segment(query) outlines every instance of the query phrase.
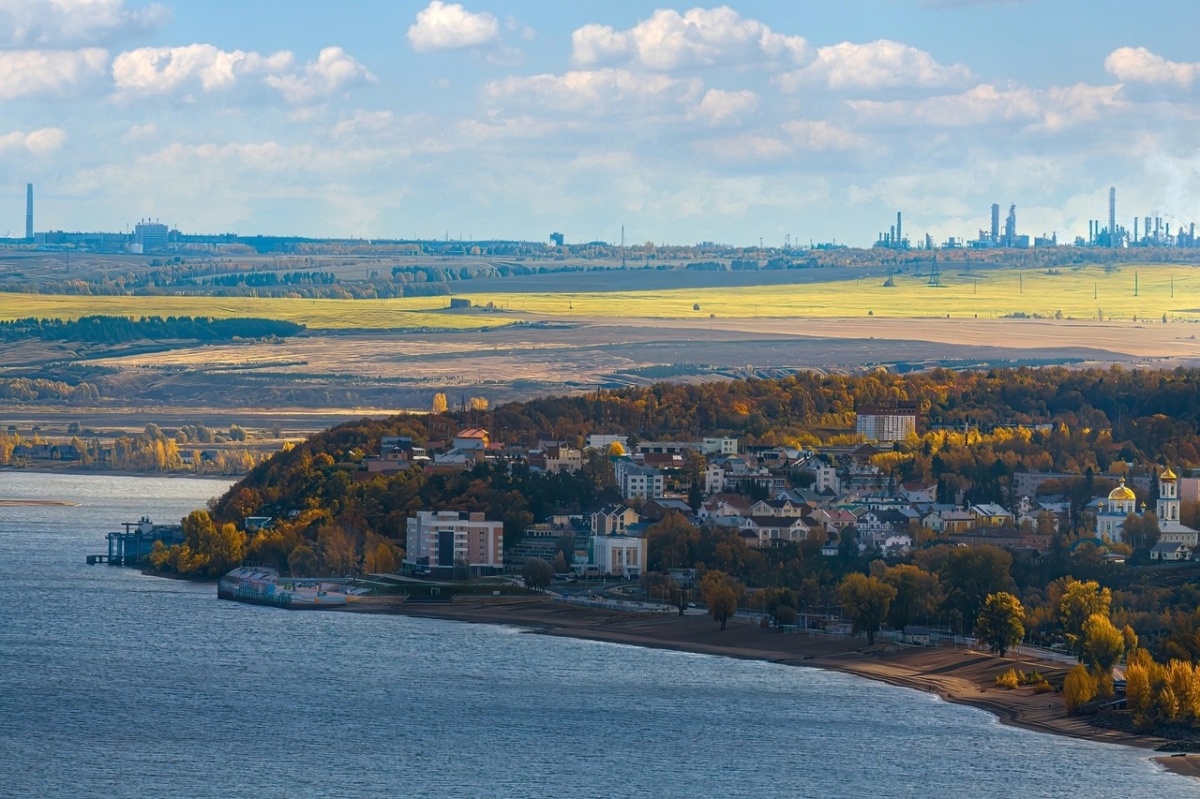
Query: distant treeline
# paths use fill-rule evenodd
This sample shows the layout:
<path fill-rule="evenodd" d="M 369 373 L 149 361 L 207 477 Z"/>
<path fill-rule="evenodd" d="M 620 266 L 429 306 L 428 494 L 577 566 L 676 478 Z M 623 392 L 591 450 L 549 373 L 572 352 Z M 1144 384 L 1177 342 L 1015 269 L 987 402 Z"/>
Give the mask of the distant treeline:
<path fill-rule="evenodd" d="M 136 319 L 117 316 L 89 316 L 74 320 L 28 318 L 0 323 L 0 340 L 8 342 L 32 339 L 76 341 L 99 343 L 120 343 L 144 340 L 171 339 L 184 339 L 204 341 L 225 341 L 237 338 L 291 337 L 305 330 L 304 325 L 291 322 L 258 318 L 239 318 L 217 319 L 202 317 L 141 317 Z"/>

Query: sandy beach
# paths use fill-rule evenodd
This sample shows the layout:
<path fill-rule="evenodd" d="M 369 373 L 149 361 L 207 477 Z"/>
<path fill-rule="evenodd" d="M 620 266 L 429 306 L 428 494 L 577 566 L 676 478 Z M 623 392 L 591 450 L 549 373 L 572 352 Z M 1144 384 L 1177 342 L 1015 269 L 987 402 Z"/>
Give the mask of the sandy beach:
<path fill-rule="evenodd" d="M 1164 739 L 1095 727 L 1081 719 L 1068 716 L 1061 694 L 1034 694 L 1030 688 L 1007 690 L 995 687 L 995 676 L 1009 669 L 1036 670 L 1051 679 L 1064 673 L 1068 664 L 1001 658 L 991 653 L 962 649 L 903 647 L 880 644 L 867 648 L 865 639 L 800 633 L 786 634 L 747 623 L 730 623 L 724 632 L 707 616 L 693 615 L 616 613 L 543 600 L 457 601 L 451 604 L 405 604 L 402 597 L 369 598 L 344 609 L 351 612 L 408 615 L 469 622 L 514 625 L 541 634 L 756 660 L 839 671 L 917 690 L 933 692 L 947 701 L 968 705 L 994 714 L 1003 723 L 1034 731 L 1152 750 L 1169 743 Z M 1169 771 L 1200 779 L 1200 756 L 1162 756 L 1154 759 Z"/>

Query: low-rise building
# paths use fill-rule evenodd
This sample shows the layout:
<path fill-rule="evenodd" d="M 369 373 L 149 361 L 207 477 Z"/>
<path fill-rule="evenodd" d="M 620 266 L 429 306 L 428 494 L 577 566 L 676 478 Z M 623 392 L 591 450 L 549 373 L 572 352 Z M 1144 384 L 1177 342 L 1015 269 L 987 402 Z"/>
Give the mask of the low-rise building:
<path fill-rule="evenodd" d="M 590 564 L 596 567 L 601 575 L 608 575 L 629 579 L 637 579 L 645 569 L 646 565 L 648 546 L 646 539 L 627 536 L 593 536 L 590 540 Z"/>

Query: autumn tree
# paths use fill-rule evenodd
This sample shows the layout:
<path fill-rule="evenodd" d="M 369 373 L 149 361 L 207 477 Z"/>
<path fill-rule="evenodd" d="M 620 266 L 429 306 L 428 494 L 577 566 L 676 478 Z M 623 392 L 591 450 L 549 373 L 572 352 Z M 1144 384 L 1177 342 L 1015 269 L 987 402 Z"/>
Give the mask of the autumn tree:
<path fill-rule="evenodd" d="M 936 614 L 942 598 L 940 582 L 936 574 L 930 573 L 910 564 L 902 564 L 885 569 L 880 576 L 883 581 L 896 589 L 896 598 L 892 601 L 886 621 L 892 628 L 901 630 L 918 619 L 927 618 Z"/>
<path fill-rule="evenodd" d="M 1070 670 L 1064 679 L 1063 692 L 1068 712 L 1074 713 L 1096 697 L 1098 688 L 1097 681 L 1094 675 L 1081 663 Z"/>
<path fill-rule="evenodd" d="M 1095 581 L 1081 582 L 1070 578 L 1060 587 L 1052 585 L 1052 594 L 1061 590 L 1061 596 L 1058 602 L 1058 615 L 1068 642 L 1072 652 L 1081 657 L 1084 640 L 1084 625 L 1091 616 L 1098 614 L 1106 618 L 1110 615 L 1111 599 L 1111 591 L 1107 588 L 1103 588 Z"/>
<path fill-rule="evenodd" d="M 700 592 L 712 618 L 720 624 L 720 629 L 725 630 L 728 619 L 736 612 L 736 608 L 744 590 L 741 583 L 720 570 L 711 570 L 705 574 L 700 584 Z"/>
<path fill-rule="evenodd" d="M 854 633 L 866 632 L 868 639 L 868 645 L 873 645 L 875 640 L 874 636 L 887 616 L 891 603 L 895 599 L 897 592 L 895 588 L 877 577 L 868 577 L 860 573 L 852 573 L 843 579 L 839 587 L 839 596 L 842 603 L 843 614 L 852 620 Z"/>
<path fill-rule="evenodd" d="M 1094 613 L 1084 623 L 1082 633 L 1081 660 L 1093 673 L 1097 679 L 1099 695 L 1106 697 L 1111 696 L 1113 686 L 1112 669 L 1119 661 L 1125 650 L 1125 639 L 1121 631 L 1116 628 L 1105 614 Z"/>
<path fill-rule="evenodd" d="M 447 398 L 445 394 L 446 393 L 438 392 L 433 395 L 431 410 L 432 414 L 441 414 L 446 413 L 448 406 Z"/>
<path fill-rule="evenodd" d="M 287 557 L 288 573 L 296 577 L 307 577 L 316 576 L 319 566 L 318 556 L 312 547 L 302 544 L 296 546 Z"/>
<path fill-rule="evenodd" d="M 1004 657 L 1009 649 L 1018 645 L 1025 635 L 1024 623 L 1025 613 L 1023 606 L 1015 596 L 1006 592 L 998 592 L 987 597 L 976 624 L 976 634 L 979 640 L 987 644 L 991 650 Z"/>

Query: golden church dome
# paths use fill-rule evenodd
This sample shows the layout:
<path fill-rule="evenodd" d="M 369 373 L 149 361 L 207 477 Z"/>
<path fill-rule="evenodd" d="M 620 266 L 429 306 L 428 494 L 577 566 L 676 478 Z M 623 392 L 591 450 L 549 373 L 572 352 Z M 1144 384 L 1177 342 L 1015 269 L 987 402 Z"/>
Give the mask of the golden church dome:
<path fill-rule="evenodd" d="M 1163 481 L 1172 481 L 1177 479 L 1177 475 L 1173 472 L 1169 466 L 1167 466 L 1165 471 L 1161 474 L 1159 479 Z"/>
<path fill-rule="evenodd" d="M 1109 501 L 1135 501 L 1136 497 L 1135 493 L 1125 485 L 1124 479 L 1122 478 L 1118 487 L 1112 490 L 1108 496 Z"/>

